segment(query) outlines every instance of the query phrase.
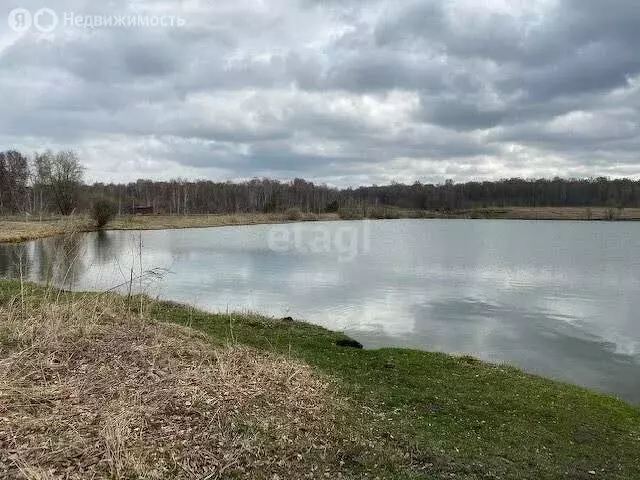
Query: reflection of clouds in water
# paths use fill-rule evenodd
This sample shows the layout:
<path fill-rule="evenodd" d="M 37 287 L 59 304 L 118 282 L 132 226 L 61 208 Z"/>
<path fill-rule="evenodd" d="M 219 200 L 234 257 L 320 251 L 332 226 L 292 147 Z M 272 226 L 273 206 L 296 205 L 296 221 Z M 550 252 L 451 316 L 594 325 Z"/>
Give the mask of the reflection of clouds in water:
<path fill-rule="evenodd" d="M 585 275 L 571 270 L 559 274 L 555 268 L 541 269 L 524 268 L 508 269 L 503 273 L 493 268 L 484 269 L 461 277 L 458 269 L 452 276 L 452 282 L 456 284 L 456 299 L 449 300 L 450 306 L 445 308 L 437 298 L 428 303 L 430 318 L 446 320 L 444 328 L 433 327 L 429 341 L 436 349 L 443 344 L 450 349 L 454 346 L 463 344 L 463 350 L 489 359 L 500 357 L 500 352 L 508 348 L 502 340 L 496 342 L 496 338 L 505 339 L 508 335 L 511 341 L 526 345 L 530 339 L 517 339 L 535 325 L 535 333 L 542 335 L 558 335 L 585 336 L 595 342 L 604 344 L 612 353 L 636 355 L 640 329 L 629 307 L 638 301 L 629 297 L 630 292 L 620 289 L 620 285 L 629 285 L 626 281 L 630 275 L 619 267 L 610 270 L 619 273 L 617 282 L 610 276 L 607 283 L 618 286 L 613 292 L 601 284 L 602 274 Z M 474 320 L 475 324 L 467 327 L 476 332 L 475 337 L 466 332 L 456 332 L 450 323 L 455 318 Z M 439 343 L 435 340 L 442 332 L 450 337 Z M 562 330 L 563 322 L 576 327 L 570 330 Z M 440 270 L 436 278 L 446 277 L 446 272 Z M 445 298 L 452 293 L 449 288 L 444 288 Z M 499 320 L 499 328 L 489 328 L 489 324 L 496 326 L 495 319 Z M 492 341 L 485 341 L 488 335 Z"/>
<path fill-rule="evenodd" d="M 494 287 L 514 289 L 530 289 L 552 285 L 558 289 L 576 287 L 589 287 L 593 289 L 607 287 L 618 291 L 621 281 L 640 286 L 640 279 L 637 273 L 631 269 L 622 271 L 616 266 L 601 269 L 597 277 L 591 276 L 581 277 L 582 269 L 559 266 L 529 266 L 502 264 L 465 265 L 447 266 L 435 264 L 416 266 L 415 273 L 421 276 L 436 279 L 457 279 L 472 280 L 479 283 L 488 282 Z"/>
<path fill-rule="evenodd" d="M 338 271 L 329 271 L 316 270 L 308 272 L 292 272 L 289 278 L 291 282 L 295 283 L 300 289 L 311 291 L 316 289 L 318 285 L 322 286 L 327 285 L 337 285 L 340 281 L 340 275 Z"/>
<path fill-rule="evenodd" d="M 547 312 L 548 317 L 559 322 L 565 322 L 577 327 L 583 327 L 588 326 L 589 319 L 596 318 L 600 313 L 601 309 L 601 305 L 597 305 L 593 300 L 581 297 L 581 298 L 562 296 L 539 296 L 536 303 L 538 309 Z M 563 295 L 561 291 L 557 295 Z"/>
<path fill-rule="evenodd" d="M 612 340 L 615 346 L 614 353 L 618 355 L 633 357 L 636 363 L 640 366 L 640 341 L 634 340 L 627 337 L 617 337 Z"/>
<path fill-rule="evenodd" d="M 401 336 L 415 331 L 415 318 L 407 307 L 423 300 L 424 296 L 414 292 L 404 293 L 380 290 L 373 292 L 367 300 L 347 306 L 329 308 L 325 310 L 315 311 L 308 317 L 310 321 L 330 328 L 354 332 L 379 332 L 388 336 Z"/>
<path fill-rule="evenodd" d="M 583 288 L 580 295 L 559 291 L 554 295 L 539 296 L 534 306 L 545 312 L 546 316 L 551 322 L 555 322 L 558 329 L 562 329 L 562 324 L 568 324 L 575 329 L 573 335 L 583 335 L 595 339 L 608 345 L 613 353 L 639 357 L 635 360 L 640 361 L 640 352 L 638 339 L 640 338 L 640 326 L 634 319 L 636 314 L 629 308 L 633 303 L 633 299 L 625 297 L 624 293 L 618 291 L 610 292 L 601 289 L 592 291 Z"/>
<path fill-rule="evenodd" d="M 509 327 L 509 319 L 512 315 L 508 308 L 491 303 L 466 297 L 456 299 L 443 297 L 413 306 L 413 313 L 415 317 L 421 319 L 416 324 L 417 328 L 415 334 L 417 338 L 425 339 L 430 349 L 454 353 L 468 353 L 493 361 L 496 344 L 496 340 L 504 348 L 510 348 L 509 344 L 518 340 L 516 333 L 511 331 Z"/>

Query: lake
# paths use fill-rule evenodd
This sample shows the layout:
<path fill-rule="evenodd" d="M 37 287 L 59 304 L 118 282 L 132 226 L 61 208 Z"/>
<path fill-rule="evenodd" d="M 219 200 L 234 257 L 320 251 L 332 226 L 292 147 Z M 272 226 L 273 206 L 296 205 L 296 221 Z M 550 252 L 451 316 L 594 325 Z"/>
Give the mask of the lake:
<path fill-rule="evenodd" d="M 55 283 L 79 290 L 127 289 L 131 277 L 136 289 L 213 311 L 251 311 L 279 317 L 290 316 L 347 333 L 369 347 L 399 346 L 475 356 L 488 361 L 513 364 L 527 371 L 608 392 L 640 405 L 640 224 L 612 222 L 536 222 L 469 220 L 391 220 L 370 222 L 335 222 L 136 232 L 116 231 L 46 239 L 14 245 L 0 245 L 0 276 L 40 281 L 52 278 Z"/>

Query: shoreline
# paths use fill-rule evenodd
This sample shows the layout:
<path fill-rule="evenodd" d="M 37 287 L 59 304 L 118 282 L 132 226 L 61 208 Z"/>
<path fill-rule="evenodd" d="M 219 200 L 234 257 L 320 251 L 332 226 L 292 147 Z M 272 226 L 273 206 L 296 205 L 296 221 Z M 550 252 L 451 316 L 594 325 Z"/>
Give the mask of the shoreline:
<path fill-rule="evenodd" d="M 609 478 L 632 479 L 640 466 L 637 449 L 640 444 L 640 408 L 624 401 L 579 387 L 529 374 L 510 366 L 489 364 L 467 356 L 457 357 L 444 354 L 405 349 L 356 349 L 339 347 L 335 343 L 346 336 L 305 322 L 238 313 L 220 314 L 207 313 L 186 305 L 139 296 L 130 297 L 113 294 L 50 291 L 45 287 L 13 281 L 0 281 L 0 316 L 11 297 L 24 304 L 55 304 L 58 312 L 66 304 L 97 305 L 101 298 L 109 305 L 124 304 L 135 316 L 161 325 L 176 324 L 195 332 L 216 348 L 231 344 L 303 363 L 330 380 L 341 397 L 358 413 L 358 417 L 345 416 L 348 435 L 354 435 L 363 425 L 371 429 L 371 440 L 382 445 L 382 455 L 390 460 L 384 465 L 372 457 L 370 447 L 355 465 L 342 458 L 340 468 L 363 469 L 383 477 L 412 478 L 416 474 L 462 478 L 480 478 L 490 473 L 497 478 L 568 478 Z M 6 329 L 0 322 L 0 353 Z"/>
<path fill-rule="evenodd" d="M 340 220 L 337 214 L 307 214 L 298 219 L 292 220 L 285 214 L 228 214 L 212 215 L 205 214 L 201 215 L 155 215 L 123 216 L 117 217 L 106 226 L 103 231 L 141 231 L 182 229 L 274 224 L 281 224 L 301 222 L 334 221 Z M 62 234 L 95 232 L 100 230 L 90 225 L 90 221 L 84 217 L 55 218 L 51 219 L 23 221 L 18 220 L 14 217 L 10 220 L 4 220 L 0 216 L 0 243 L 17 243 L 51 237 Z"/>
<path fill-rule="evenodd" d="M 448 212 L 390 209 L 386 210 L 381 218 L 366 217 L 371 220 L 398 219 L 430 219 L 486 220 L 567 221 L 640 221 L 640 208 L 613 209 L 606 207 L 506 207 L 502 208 L 471 209 Z M 117 217 L 107 225 L 104 231 L 179 229 L 293 223 L 300 222 L 364 220 L 364 216 L 353 218 L 342 218 L 336 213 L 306 214 L 293 218 L 284 213 L 264 214 L 260 212 L 250 214 L 205 214 L 183 215 L 129 215 Z M 83 216 L 76 217 L 49 217 L 42 220 L 34 219 L 27 220 L 16 217 L 0 218 L 0 243 L 16 243 L 50 237 L 67 233 L 82 233 L 99 231 L 91 225 L 88 218 Z"/>

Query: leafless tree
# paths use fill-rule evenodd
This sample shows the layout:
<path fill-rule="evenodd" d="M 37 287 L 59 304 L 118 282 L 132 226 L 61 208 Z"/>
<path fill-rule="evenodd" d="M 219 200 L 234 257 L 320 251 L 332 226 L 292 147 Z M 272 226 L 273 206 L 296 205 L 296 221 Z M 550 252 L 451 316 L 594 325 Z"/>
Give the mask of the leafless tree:
<path fill-rule="evenodd" d="M 0 152 L 0 213 L 17 213 L 29 211 L 29 193 L 28 189 L 29 175 L 28 159 L 19 152 L 14 150 L 4 152 Z"/>
<path fill-rule="evenodd" d="M 80 163 L 78 155 L 74 151 L 66 150 L 57 153 L 47 152 L 37 155 L 35 160 L 37 184 L 41 192 L 46 192 L 50 197 L 58 212 L 63 215 L 68 215 L 72 213 L 76 207 L 78 203 L 82 185 L 84 170 Z"/>

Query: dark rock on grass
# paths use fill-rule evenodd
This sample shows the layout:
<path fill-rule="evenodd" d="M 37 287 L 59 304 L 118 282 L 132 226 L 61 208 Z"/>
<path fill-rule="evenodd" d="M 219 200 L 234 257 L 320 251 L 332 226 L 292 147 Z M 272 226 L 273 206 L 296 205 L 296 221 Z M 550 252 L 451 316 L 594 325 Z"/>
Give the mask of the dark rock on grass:
<path fill-rule="evenodd" d="M 482 361 L 478 359 L 468 355 L 465 355 L 458 357 L 459 361 L 466 364 L 474 366 L 483 364 L 482 363 Z"/>
<path fill-rule="evenodd" d="M 282 318 L 282 321 L 287 322 L 292 322 L 295 320 L 291 317 L 290 316 Z"/>
<path fill-rule="evenodd" d="M 357 341 L 350 338 L 344 338 L 337 341 L 336 340 L 336 345 L 342 347 L 348 348 L 363 349 L 363 345 Z"/>

